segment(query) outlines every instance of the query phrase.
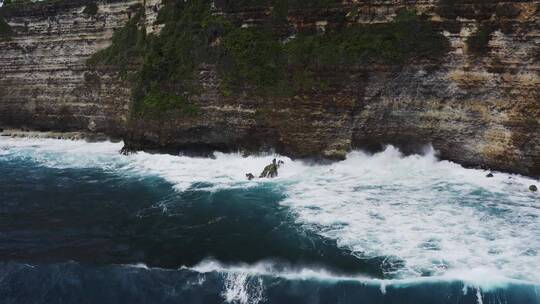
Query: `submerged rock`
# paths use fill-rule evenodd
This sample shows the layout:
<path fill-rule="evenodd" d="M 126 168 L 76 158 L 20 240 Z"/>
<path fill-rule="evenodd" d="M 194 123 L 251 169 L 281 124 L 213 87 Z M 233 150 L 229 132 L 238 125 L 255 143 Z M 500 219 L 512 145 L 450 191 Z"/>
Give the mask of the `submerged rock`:
<path fill-rule="evenodd" d="M 254 179 L 256 177 L 251 173 L 247 173 L 246 176 L 247 179 L 250 180 Z"/>
<path fill-rule="evenodd" d="M 531 192 L 535 192 L 539 190 L 538 189 L 536 185 L 531 185 L 530 184 L 529 189 Z"/>
<path fill-rule="evenodd" d="M 491 178 L 495 176 L 491 173 L 490 173 L 486 175 L 487 178 Z"/>

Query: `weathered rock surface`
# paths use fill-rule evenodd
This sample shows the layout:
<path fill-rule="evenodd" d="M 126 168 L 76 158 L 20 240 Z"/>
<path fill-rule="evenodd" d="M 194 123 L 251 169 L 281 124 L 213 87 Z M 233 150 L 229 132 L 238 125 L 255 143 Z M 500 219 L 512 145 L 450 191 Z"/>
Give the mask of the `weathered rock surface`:
<path fill-rule="evenodd" d="M 5 17 L 16 33 L 11 41 L 0 41 L 0 127 L 12 127 L 53 130 L 89 130 L 121 135 L 131 149 L 154 149 L 164 151 L 193 150 L 198 151 L 244 149 L 250 151 L 273 148 L 282 153 L 296 157 L 342 159 L 349 150 L 356 148 L 378 149 L 385 144 L 397 145 L 407 152 L 414 152 L 431 143 L 442 157 L 470 166 L 479 166 L 536 176 L 540 175 L 540 1 L 491 1 L 487 7 L 477 6 L 475 1 L 463 1 L 450 14 L 435 1 L 427 0 L 406 5 L 393 1 L 348 1 L 330 10 L 295 11 L 289 18 L 298 26 L 331 27 L 333 13 L 358 7 L 355 22 L 388 22 L 399 8 L 408 7 L 428 14 L 451 43 L 451 51 L 439 62 L 418 61 L 404 66 L 370 65 L 355 68 L 347 67 L 337 72 L 347 75 L 339 89 L 285 98 L 261 98 L 243 94 L 225 97 L 218 92 L 219 81 L 214 66 L 202 66 L 199 77 L 204 89 L 196 101 L 202 111 L 198 116 L 173 117 L 164 115 L 158 119 L 128 119 L 130 93 L 128 84 L 104 71 L 93 72 L 84 67 L 86 58 L 109 43 L 112 32 L 128 19 L 129 7 L 136 2 L 109 2 L 100 5 L 98 15 L 92 17 L 81 15 L 84 1 L 63 8 L 53 7 L 43 11 L 16 11 Z M 467 49 L 466 39 L 477 30 L 479 21 L 492 20 L 497 28 L 492 34 L 487 55 L 478 55 Z M 267 7 L 234 13 L 234 17 L 249 23 L 255 23 L 266 15 Z M 147 12 L 153 12 L 152 5 L 147 5 Z M 329 78 L 337 71 L 327 71 Z"/>
<path fill-rule="evenodd" d="M 62 4 L 45 4 L 24 8 L 8 9 L 4 14 L 14 33 L 11 39 L 0 41 L 0 126 L 39 130 L 80 131 L 103 132 L 118 136 L 124 131 L 127 119 L 130 90 L 128 85 L 111 74 L 87 70 L 86 59 L 98 50 L 108 46 L 114 30 L 124 25 L 132 11 L 131 7 L 139 1 L 109 1 L 100 5 L 96 15 L 89 15 L 81 13 L 89 1 L 67 1 Z"/>

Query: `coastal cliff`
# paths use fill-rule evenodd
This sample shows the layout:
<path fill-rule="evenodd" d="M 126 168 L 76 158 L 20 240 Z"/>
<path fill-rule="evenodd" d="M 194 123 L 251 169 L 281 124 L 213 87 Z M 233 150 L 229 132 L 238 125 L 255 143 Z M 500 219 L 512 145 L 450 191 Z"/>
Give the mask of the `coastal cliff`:
<path fill-rule="evenodd" d="M 91 1 L 66 1 L 33 7 L 15 6 L 4 9 L 2 14 L 12 31 L 9 38 L 0 40 L 0 127 L 49 130 L 102 132 L 123 138 L 128 148 L 176 152 L 180 151 L 243 150 L 249 152 L 272 149 L 294 157 L 307 158 L 341 159 L 353 148 L 378 149 L 386 144 L 396 145 L 406 152 L 413 152 L 430 143 L 442 157 L 469 166 L 477 166 L 535 176 L 540 175 L 540 1 L 427 0 L 423 1 L 329 1 L 297 2 L 280 11 L 276 1 L 214 1 L 209 11 L 221 22 L 203 42 L 220 51 L 215 60 L 199 60 L 195 44 L 186 48 L 188 61 L 197 65 L 162 80 L 155 70 L 167 70 L 169 66 L 148 61 L 148 49 L 158 49 L 160 57 L 168 41 L 158 36 L 178 35 L 173 26 L 187 30 L 197 21 L 189 20 L 179 26 L 179 16 L 157 18 L 162 4 L 156 1 L 99 1 L 96 14 L 82 13 Z M 125 53 L 106 53 L 116 30 L 125 29 L 130 20 L 135 27 L 149 37 L 143 50 L 134 48 L 134 58 L 123 60 Z M 245 44 L 245 38 L 262 40 L 268 48 L 282 48 L 286 63 L 280 68 L 280 58 L 252 58 L 245 51 L 254 44 Z M 355 56 L 349 61 L 331 61 L 332 55 L 308 54 L 312 50 Z M 265 32 L 253 29 L 271 29 L 279 44 L 264 38 Z M 176 103 L 174 110 L 161 106 L 160 99 Z M 104 60 L 94 64 L 87 60 L 101 53 Z M 354 39 L 361 39 L 366 44 L 354 44 Z M 231 71 L 244 72 L 245 79 Z M 276 72 L 262 75 L 259 70 Z M 419 35 L 419 41 L 407 42 Z M 175 49 L 183 49 L 180 42 Z"/>
<path fill-rule="evenodd" d="M 83 13 L 87 5 L 94 1 L 65 1 L 53 3 L 38 3 L 2 8 L 2 16 L 10 24 L 11 34 L 0 41 L 0 127 L 47 131 L 78 131 L 101 132 L 116 136 L 124 133 L 129 109 L 130 87 L 112 73 L 91 71 L 87 68 L 86 59 L 99 50 L 108 46 L 114 31 L 126 23 L 139 1 L 109 1 L 99 5 L 99 9 L 95 14 Z"/>

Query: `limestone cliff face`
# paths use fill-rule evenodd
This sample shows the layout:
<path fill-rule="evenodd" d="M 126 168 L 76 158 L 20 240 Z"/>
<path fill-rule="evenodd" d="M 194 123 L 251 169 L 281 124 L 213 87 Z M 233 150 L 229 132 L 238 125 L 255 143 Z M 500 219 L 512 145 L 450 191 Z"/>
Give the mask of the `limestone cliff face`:
<path fill-rule="evenodd" d="M 313 27 L 322 30 L 333 23 L 336 15 L 346 15 L 353 23 L 389 22 L 399 8 L 413 8 L 428 15 L 450 42 L 451 48 L 447 55 L 437 61 L 419 61 L 400 66 L 373 64 L 357 67 L 345 67 L 340 71 L 324 71 L 330 78 L 335 72 L 347 75 L 339 88 L 286 98 L 253 97 L 247 93 L 224 97 L 218 90 L 220 81 L 214 65 L 201 66 L 199 77 L 203 90 L 195 100 L 201 110 L 199 115 L 182 117 L 165 115 L 156 119 L 128 118 L 130 87 L 107 72 L 90 72 L 85 70 L 84 59 L 97 50 L 106 46 L 114 29 L 126 22 L 131 2 L 112 2 L 101 5 L 97 17 L 80 15 L 85 4 L 53 9 L 41 14 L 26 11 L 14 12 L 6 18 L 16 33 L 12 40 L 0 44 L 0 125 L 43 129 L 96 130 L 122 135 L 128 145 L 136 149 L 154 149 L 174 152 L 180 150 L 257 150 L 273 148 L 290 156 L 340 159 L 353 148 L 378 148 L 385 144 L 396 144 L 406 151 L 414 151 L 425 144 L 432 144 L 442 158 L 473 166 L 479 166 L 536 176 L 540 175 L 540 38 L 539 1 L 394 1 L 350 1 L 331 8 L 292 11 L 288 19 L 297 27 Z M 487 20 L 495 26 L 490 34 L 487 52 L 480 54 L 469 49 L 466 42 Z M 246 24 L 256 23 L 268 15 L 269 8 L 261 7 L 228 13 Z M 145 6 L 150 13 L 157 3 Z"/>
<path fill-rule="evenodd" d="M 134 5 L 141 1 L 134 1 L 110 1 L 99 5 L 96 15 L 83 14 L 84 6 L 93 1 L 67 1 L 62 4 L 36 4 L 31 7 L 8 9 L 3 13 L 13 32 L 11 39 L 0 41 L 0 126 L 6 128 L 10 127 L 46 130 L 106 132 L 116 136 L 123 132 L 127 118 L 130 87 L 109 73 L 103 73 L 87 70 L 86 59 L 98 50 L 108 46 L 114 30 L 123 26 L 130 16 Z"/>

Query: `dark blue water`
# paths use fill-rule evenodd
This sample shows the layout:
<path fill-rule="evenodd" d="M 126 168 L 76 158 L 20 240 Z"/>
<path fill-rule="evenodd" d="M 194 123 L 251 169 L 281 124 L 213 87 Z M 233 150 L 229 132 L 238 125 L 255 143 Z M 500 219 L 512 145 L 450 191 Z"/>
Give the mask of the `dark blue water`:
<path fill-rule="evenodd" d="M 0 162 L 0 171 L 4 172 L 0 181 L 0 229 L 0 258 L 4 260 L 17 260 L 39 263 L 62 262 L 70 260 L 98 264 L 121 264 L 144 263 L 152 267 L 173 268 L 183 266 L 191 266 L 210 257 L 226 263 L 244 262 L 251 263 L 268 259 L 299 265 L 326 266 L 334 271 L 355 273 L 364 272 L 377 277 L 381 276 L 379 260 L 359 260 L 346 251 L 337 247 L 335 242 L 305 231 L 295 223 L 287 209 L 277 204 L 283 197 L 278 190 L 263 186 L 254 188 L 225 190 L 214 192 L 197 189 L 203 184 L 196 184 L 185 192 L 174 191 L 172 185 L 157 177 L 133 177 L 117 175 L 97 169 L 59 169 L 43 167 L 30 161 Z"/>
<path fill-rule="evenodd" d="M 262 184 L 256 187 L 210 191 L 206 184 L 195 184 L 184 192 L 175 191 L 172 185 L 157 176 L 126 175 L 94 168 L 47 168 L 29 158 L 0 158 L 0 303 L 318 303 L 540 303 L 538 286 L 511 284 L 491 290 L 478 290 L 461 282 L 427 281 L 390 283 L 384 288 L 377 279 L 385 279 L 386 257 L 360 259 L 347 250 L 337 246 L 336 242 L 308 231 L 295 222 L 294 214 L 279 203 L 285 196 L 277 185 Z M 333 279 L 301 274 L 301 269 L 324 270 L 333 274 Z M 262 262 L 273 266 L 271 271 L 261 272 L 245 270 Z M 244 265 L 243 271 L 233 270 L 226 265 Z M 351 276 L 370 278 L 365 280 L 346 279 Z M 150 268 L 134 267 L 142 263 Z M 208 269 L 208 264 L 221 266 Z"/>

